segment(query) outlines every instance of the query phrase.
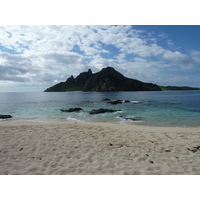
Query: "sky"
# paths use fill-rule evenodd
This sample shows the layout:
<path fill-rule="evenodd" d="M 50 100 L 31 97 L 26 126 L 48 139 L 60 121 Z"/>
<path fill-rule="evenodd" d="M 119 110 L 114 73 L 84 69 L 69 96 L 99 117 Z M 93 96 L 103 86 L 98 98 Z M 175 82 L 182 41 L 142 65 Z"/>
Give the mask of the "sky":
<path fill-rule="evenodd" d="M 127 77 L 137 79 L 146 82 L 150 82 L 165 86 L 169 85 L 184 86 L 200 87 L 200 26 L 184 25 L 105 25 L 21 25 L 0 25 L 0 92 L 11 91 L 42 91 L 48 87 L 65 80 L 72 75 L 76 76 L 80 73 L 90 69 L 95 73 L 108 66 L 114 67 L 118 71 Z"/>
<path fill-rule="evenodd" d="M 183 3 L 181 9 L 173 1 L 169 0 L 167 4 L 160 4 L 159 1 L 141 1 L 132 5 L 129 1 L 125 0 L 123 4 L 115 1 L 114 4 L 104 0 L 93 4 L 87 0 L 85 2 L 76 0 L 66 6 L 62 6 L 63 2 L 60 0 L 49 2 L 47 10 L 47 5 L 37 1 L 26 3 L 26 1 L 12 1 L 12 7 L 10 7 L 11 2 L 8 0 L 1 11 L 0 16 L 0 92 L 42 92 L 47 88 L 55 84 L 65 80 L 72 75 L 75 77 L 79 74 L 90 69 L 95 73 L 108 66 L 113 67 L 125 76 L 145 82 L 150 82 L 165 86 L 169 85 L 178 86 L 183 86 L 200 87 L 199 77 L 200 73 L 200 27 L 198 24 L 198 8 L 192 4 L 192 0 L 190 5 Z M 152 4 L 154 3 L 164 9 L 159 9 Z M 25 9 L 21 5 L 23 4 L 30 9 Z M 177 16 L 177 9 L 180 11 Z M 188 10 L 192 7 L 192 12 Z"/>

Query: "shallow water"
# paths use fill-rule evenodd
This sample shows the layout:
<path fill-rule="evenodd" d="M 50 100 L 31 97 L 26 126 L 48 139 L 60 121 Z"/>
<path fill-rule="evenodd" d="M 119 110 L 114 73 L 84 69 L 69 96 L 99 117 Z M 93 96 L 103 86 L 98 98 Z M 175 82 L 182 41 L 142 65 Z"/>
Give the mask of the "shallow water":
<path fill-rule="evenodd" d="M 108 122 L 110 121 L 120 123 L 128 123 L 148 125 L 169 126 L 193 126 L 195 127 L 200 126 L 200 91 L 150 91 L 146 92 L 72 92 L 34 93 L 0 93 L 0 114 L 9 114 L 13 116 L 12 120 L 22 120 L 45 121 L 64 121 L 69 120 L 78 121 L 95 121 Z M 88 112 L 93 109 L 97 109 L 100 108 L 105 108 L 117 110 L 122 110 L 114 113 L 91 115 Z M 113 105 L 101 100 L 108 97 L 111 100 L 129 100 L 132 102 Z M 79 107 L 83 109 L 83 111 L 78 113 L 71 113 L 61 112 L 60 109 L 74 108 L 75 107 Z M 137 120 L 129 120 L 119 117 L 123 115 L 127 118 L 133 118 Z"/>

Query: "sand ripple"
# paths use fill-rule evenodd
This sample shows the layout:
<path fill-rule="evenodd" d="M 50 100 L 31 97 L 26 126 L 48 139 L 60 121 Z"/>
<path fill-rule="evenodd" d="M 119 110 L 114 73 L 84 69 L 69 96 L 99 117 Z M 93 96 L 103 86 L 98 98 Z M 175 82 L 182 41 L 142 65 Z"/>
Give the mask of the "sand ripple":
<path fill-rule="evenodd" d="M 129 175 L 152 174 L 200 174 L 200 149 L 196 148 L 200 145 L 200 128 L 177 128 L 155 127 L 131 126 L 133 125 L 86 123 L 78 122 L 56 123 L 3 122 L 2 122 L 0 124 L 0 174 L 19 174 L 23 175 L 28 174 L 49 175 L 58 174 L 62 175 L 73 174 L 116 174 Z"/>

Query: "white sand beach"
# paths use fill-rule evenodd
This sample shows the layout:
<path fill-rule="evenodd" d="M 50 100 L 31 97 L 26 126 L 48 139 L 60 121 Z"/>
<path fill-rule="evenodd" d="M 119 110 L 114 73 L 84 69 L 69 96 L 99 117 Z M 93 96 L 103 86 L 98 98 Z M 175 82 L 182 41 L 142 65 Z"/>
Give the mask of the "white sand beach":
<path fill-rule="evenodd" d="M 175 175 L 200 174 L 200 128 L 157 127 L 104 123 L 70 122 L 46 122 L 10 121 L 0 121 L 0 174 L 3 175 L 67 175 L 124 175 Z"/>

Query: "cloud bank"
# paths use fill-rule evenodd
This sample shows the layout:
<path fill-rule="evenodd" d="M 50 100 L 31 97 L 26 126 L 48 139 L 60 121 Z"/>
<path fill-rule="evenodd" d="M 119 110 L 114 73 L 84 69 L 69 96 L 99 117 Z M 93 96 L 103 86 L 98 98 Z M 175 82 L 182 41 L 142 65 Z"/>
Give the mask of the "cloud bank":
<path fill-rule="evenodd" d="M 78 74 L 91 68 L 94 73 L 104 67 L 111 66 L 115 68 L 126 76 L 132 78 L 138 79 L 145 82 L 151 82 L 163 85 L 194 85 L 197 83 L 200 63 L 200 51 L 196 51 L 192 50 L 187 54 L 177 51 L 173 51 L 174 46 L 173 41 L 169 39 L 167 33 L 158 34 L 136 29 L 132 26 L 78 26 L 62 26 L 0 26 L 0 86 L 14 86 L 19 85 L 47 87 L 58 82 L 66 80 L 69 76 Z M 160 47 L 157 42 L 158 38 L 165 40 L 169 48 Z"/>

